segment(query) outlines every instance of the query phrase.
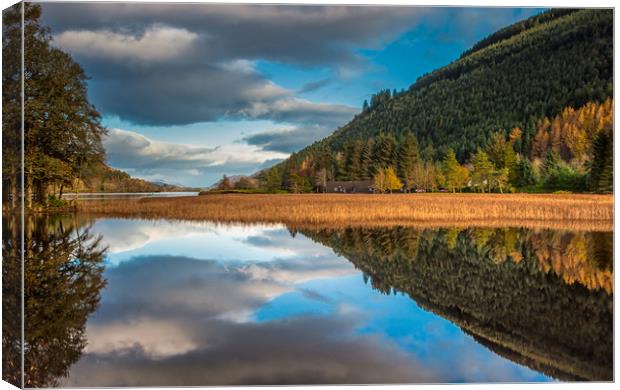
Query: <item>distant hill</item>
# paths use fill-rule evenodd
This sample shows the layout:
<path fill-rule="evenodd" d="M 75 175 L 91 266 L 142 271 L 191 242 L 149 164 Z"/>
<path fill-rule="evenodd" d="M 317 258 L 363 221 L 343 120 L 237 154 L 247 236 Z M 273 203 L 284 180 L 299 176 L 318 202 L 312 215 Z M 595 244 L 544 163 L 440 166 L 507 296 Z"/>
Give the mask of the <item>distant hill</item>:
<path fill-rule="evenodd" d="M 202 188 L 191 188 L 180 185 L 172 184 L 161 181 L 149 181 L 131 177 L 127 172 L 112 168 L 104 164 L 99 164 L 84 173 L 84 179 L 78 179 L 74 188 L 69 188 L 64 192 L 71 192 L 75 191 L 84 192 L 162 192 L 185 191 L 200 191 Z"/>
<path fill-rule="evenodd" d="M 613 9 L 562 9 L 549 11 L 504 28 L 477 43 L 457 60 L 444 67 L 422 76 L 406 90 L 399 92 L 382 91 L 374 95 L 369 103 L 364 103 L 364 109 L 348 123 L 326 138 L 306 147 L 272 169 L 303 169 L 304 160 L 327 153 L 334 155 L 343 150 L 347 143 L 368 139 L 382 133 L 397 136 L 409 132 L 416 136 L 421 150 L 428 150 L 431 158 L 441 159 L 451 147 L 461 163 L 467 160 L 476 149 L 486 144 L 494 131 L 506 131 L 518 127 L 523 130 L 522 141 L 517 152 L 527 154 L 536 131 L 537 123 L 544 117 L 554 117 L 567 107 L 580 107 L 589 102 L 602 102 L 613 95 Z"/>

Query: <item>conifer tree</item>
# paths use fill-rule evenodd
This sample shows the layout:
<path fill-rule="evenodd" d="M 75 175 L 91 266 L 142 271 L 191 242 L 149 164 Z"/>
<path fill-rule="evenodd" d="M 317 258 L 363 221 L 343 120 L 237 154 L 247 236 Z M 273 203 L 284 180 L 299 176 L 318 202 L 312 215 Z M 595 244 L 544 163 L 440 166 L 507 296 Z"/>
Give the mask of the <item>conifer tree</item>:
<path fill-rule="evenodd" d="M 588 171 L 588 185 L 591 191 L 604 193 L 613 192 L 613 137 L 611 131 L 599 131 L 596 135 L 592 144 L 592 159 Z"/>
<path fill-rule="evenodd" d="M 416 137 L 412 132 L 408 132 L 399 146 L 398 153 L 398 174 L 406 183 L 407 189 L 409 189 L 413 183 L 414 168 L 420 159 L 420 155 L 418 143 Z"/>
<path fill-rule="evenodd" d="M 363 180 L 371 178 L 374 176 L 373 156 L 374 148 L 374 142 L 373 138 L 369 138 L 363 147 L 361 155 L 361 179 Z"/>
<path fill-rule="evenodd" d="M 484 193 L 486 188 L 490 191 L 494 170 L 493 165 L 488 156 L 484 151 L 478 149 L 478 152 L 474 155 L 472 159 L 473 167 L 472 177 L 474 184 L 480 188 Z"/>
<path fill-rule="evenodd" d="M 450 148 L 447 153 L 443 161 L 443 172 L 445 180 L 447 186 L 452 192 L 456 192 L 456 188 L 460 186 L 462 180 L 461 177 L 462 173 L 461 171 L 461 167 L 456 158 L 456 155 L 453 149 Z"/>

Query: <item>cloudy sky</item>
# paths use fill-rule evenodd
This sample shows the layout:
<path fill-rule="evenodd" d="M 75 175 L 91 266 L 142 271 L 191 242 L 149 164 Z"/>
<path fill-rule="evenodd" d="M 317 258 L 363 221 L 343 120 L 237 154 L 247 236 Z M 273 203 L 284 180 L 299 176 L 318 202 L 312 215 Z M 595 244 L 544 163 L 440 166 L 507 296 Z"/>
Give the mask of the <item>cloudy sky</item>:
<path fill-rule="evenodd" d="M 89 97 L 103 116 L 103 124 L 110 129 L 105 145 L 110 165 L 142 178 L 192 186 L 208 186 L 225 174 L 251 174 L 280 160 L 347 123 L 360 109 L 364 100 L 380 89 L 405 89 L 421 75 L 452 61 L 478 40 L 504 26 L 543 11 L 535 8 L 448 8 L 417 7 L 266 5 L 128 3 L 43 3 L 43 23 L 51 27 L 54 44 L 73 55 L 90 76 Z"/>

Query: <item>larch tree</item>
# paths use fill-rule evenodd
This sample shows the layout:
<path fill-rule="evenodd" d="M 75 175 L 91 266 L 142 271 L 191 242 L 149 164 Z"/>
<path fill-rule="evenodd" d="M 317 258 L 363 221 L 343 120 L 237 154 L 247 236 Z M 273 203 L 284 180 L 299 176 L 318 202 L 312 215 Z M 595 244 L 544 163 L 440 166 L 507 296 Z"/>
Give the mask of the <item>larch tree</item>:
<path fill-rule="evenodd" d="M 386 189 L 390 191 L 391 194 L 393 192 L 392 191 L 401 189 L 403 186 L 403 184 L 399 179 L 396 174 L 394 167 L 390 166 L 386 168 L 385 169 L 385 177 Z"/>
<path fill-rule="evenodd" d="M 447 187 L 453 192 L 456 192 L 456 189 L 460 187 L 462 181 L 461 177 L 462 173 L 461 171 L 461 167 L 456 158 L 456 155 L 453 149 L 450 148 L 447 153 L 443 161 L 443 172 Z"/>

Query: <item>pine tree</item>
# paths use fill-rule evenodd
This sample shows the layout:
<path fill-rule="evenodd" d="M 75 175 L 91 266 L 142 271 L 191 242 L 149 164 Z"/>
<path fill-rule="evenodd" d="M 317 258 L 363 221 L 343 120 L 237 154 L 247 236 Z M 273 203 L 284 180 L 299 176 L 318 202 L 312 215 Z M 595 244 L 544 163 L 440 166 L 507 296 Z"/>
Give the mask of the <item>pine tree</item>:
<path fill-rule="evenodd" d="M 365 180 L 373 177 L 375 173 L 373 163 L 374 141 L 372 138 L 369 138 L 363 147 L 361 155 L 361 161 L 360 165 L 361 175 L 361 179 Z"/>
<path fill-rule="evenodd" d="M 347 159 L 347 167 L 349 180 L 361 180 L 364 175 L 362 168 L 362 158 L 363 142 L 358 139 L 353 144 L 349 149 L 349 153 Z"/>
<path fill-rule="evenodd" d="M 531 163 L 527 158 L 521 157 L 518 161 L 515 167 L 515 179 L 513 184 L 518 187 L 525 187 L 530 186 L 536 184 L 537 180 L 536 176 Z"/>
<path fill-rule="evenodd" d="M 378 168 L 384 168 L 393 164 L 396 150 L 396 142 L 394 137 L 391 133 L 389 134 L 380 133 L 377 142 L 375 146 L 375 163 Z"/>
<path fill-rule="evenodd" d="M 595 135 L 592 145 L 592 159 L 588 171 L 588 185 L 591 191 L 604 193 L 613 192 L 613 134 L 609 131 L 600 131 Z"/>
<path fill-rule="evenodd" d="M 414 169 L 420 158 L 419 146 L 416 137 L 412 132 L 408 132 L 399 146 L 398 153 L 398 174 L 406 183 L 407 189 L 410 189 L 413 183 Z"/>

